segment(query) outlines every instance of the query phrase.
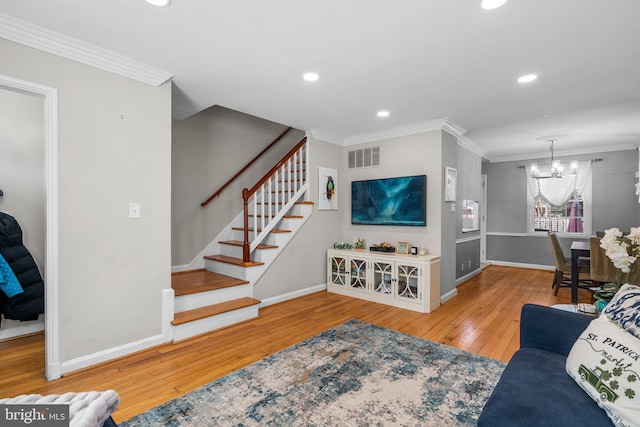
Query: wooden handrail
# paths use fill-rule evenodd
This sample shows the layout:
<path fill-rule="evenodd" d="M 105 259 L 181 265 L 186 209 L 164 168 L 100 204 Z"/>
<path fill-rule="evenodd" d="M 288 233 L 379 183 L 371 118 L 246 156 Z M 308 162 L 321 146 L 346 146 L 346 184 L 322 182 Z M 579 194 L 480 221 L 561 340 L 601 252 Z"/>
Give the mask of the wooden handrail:
<path fill-rule="evenodd" d="M 243 199 L 247 200 L 279 169 L 306 143 L 307 137 L 304 137 L 301 141 L 286 154 L 270 171 L 265 174 L 261 180 L 257 182 L 254 186 L 249 189 L 245 189 L 247 192 L 243 191 Z"/>
<path fill-rule="evenodd" d="M 267 151 L 288 133 L 293 127 L 289 127 L 283 132 L 265 148 L 257 155 L 246 165 L 230 179 L 214 193 L 206 200 L 201 203 L 201 207 L 207 206 L 213 199 L 217 197 L 236 179 L 250 167 L 254 163 Z"/>
<path fill-rule="evenodd" d="M 243 204 L 243 247 L 242 251 L 243 257 L 243 261 L 248 262 L 250 258 L 249 227 L 249 216 L 248 212 L 249 203 L 249 199 L 279 170 L 303 147 L 304 147 L 307 141 L 307 137 L 305 137 L 294 147 L 268 172 L 250 189 L 244 188 L 242 192 Z M 257 225 L 254 224 L 255 231 L 257 234 Z"/>

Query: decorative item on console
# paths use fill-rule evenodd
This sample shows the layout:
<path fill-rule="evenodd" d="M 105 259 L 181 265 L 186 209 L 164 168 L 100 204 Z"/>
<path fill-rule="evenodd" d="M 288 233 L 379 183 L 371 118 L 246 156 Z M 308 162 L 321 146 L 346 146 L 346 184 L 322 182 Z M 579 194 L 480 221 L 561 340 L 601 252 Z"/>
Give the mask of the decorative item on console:
<path fill-rule="evenodd" d="M 355 249 L 366 249 L 366 243 L 365 239 L 359 238 L 360 237 L 355 237 L 354 240 L 354 245 Z"/>
<path fill-rule="evenodd" d="M 397 253 L 405 254 L 409 254 L 411 249 L 411 244 L 408 242 L 398 242 L 398 246 Z"/>
<path fill-rule="evenodd" d="M 353 249 L 353 245 L 349 243 L 345 242 L 334 242 L 333 247 L 335 249 Z"/>
<path fill-rule="evenodd" d="M 381 252 L 395 252 L 396 248 L 392 246 L 390 242 L 380 242 L 382 243 L 375 244 L 370 247 L 371 252 L 372 251 Z"/>
<path fill-rule="evenodd" d="M 620 288 L 624 281 L 630 277 L 630 273 L 636 268 L 636 261 L 640 255 L 640 227 L 636 228 L 632 227 L 630 233 L 625 235 L 617 228 L 613 228 L 605 230 L 605 234 L 600 243 L 600 247 L 605 249 L 605 254 L 610 258 L 614 265 L 619 270 L 619 274 L 617 283 L 606 283 L 601 290 L 595 292 L 594 296 L 596 309 L 601 312 L 606 306 Z"/>

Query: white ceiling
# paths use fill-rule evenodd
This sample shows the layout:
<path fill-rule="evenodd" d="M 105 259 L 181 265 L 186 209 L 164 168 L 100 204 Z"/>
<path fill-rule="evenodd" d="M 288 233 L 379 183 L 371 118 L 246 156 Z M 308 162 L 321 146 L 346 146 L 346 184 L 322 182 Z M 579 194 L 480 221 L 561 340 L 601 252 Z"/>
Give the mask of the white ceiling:
<path fill-rule="evenodd" d="M 557 155 L 628 149 L 640 144 L 640 0 L 512 0 L 500 9 L 489 11 L 479 8 L 479 0 L 225 0 L 174 0 L 169 8 L 154 8 L 142 0 L 0 0 L 0 12 L 100 47 L 174 74 L 173 115 L 180 120 L 215 104 L 305 130 L 314 130 L 338 142 L 365 134 L 388 131 L 446 118 L 468 131 L 465 136 L 486 149 L 486 157 L 495 161 L 547 156 L 549 146 L 536 139 L 550 134 L 569 134 L 555 146 Z M 540 78 L 529 84 L 517 84 L 517 77 L 536 72 Z M 313 84 L 300 78 L 307 71 L 316 71 L 322 78 Z M 382 109 L 390 110 L 390 116 L 381 120 L 375 113 Z"/>

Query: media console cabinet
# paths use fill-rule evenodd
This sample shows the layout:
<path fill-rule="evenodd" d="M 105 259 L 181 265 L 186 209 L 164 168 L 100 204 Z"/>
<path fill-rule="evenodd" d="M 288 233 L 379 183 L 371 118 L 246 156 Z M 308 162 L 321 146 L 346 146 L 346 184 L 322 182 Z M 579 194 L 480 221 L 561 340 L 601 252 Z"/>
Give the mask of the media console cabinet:
<path fill-rule="evenodd" d="M 429 255 L 412 255 L 377 252 L 356 249 L 350 250 L 329 249 L 327 253 L 327 291 L 425 313 L 429 313 L 440 306 L 440 257 Z"/>

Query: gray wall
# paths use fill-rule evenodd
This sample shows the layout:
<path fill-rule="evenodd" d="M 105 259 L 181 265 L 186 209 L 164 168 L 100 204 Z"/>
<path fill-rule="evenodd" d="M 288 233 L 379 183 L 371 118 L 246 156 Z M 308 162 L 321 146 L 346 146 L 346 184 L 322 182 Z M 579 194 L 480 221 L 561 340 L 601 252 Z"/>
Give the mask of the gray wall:
<path fill-rule="evenodd" d="M 441 294 L 443 295 L 455 289 L 456 267 L 456 238 L 458 225 L 461 212 L 461 197 L 460 184 L 462 175 L 458 169 L 457 138 L 446 132 L 442 132 L 442 164 L 440 170 L 440 174 L 444 177 L 446 167 L 451 167 L 457 169 L 457 181 L 456 202 L 444 202 L 444 197 L 440 197 L 440 203 L 442 215 L 441 224 Z M 441 194 L 444 194 L 445 190 L 446 180 L 442 179 Z M 451 210 L 455 204 L 455 211 Z"/>
<path fill-rule="evenodd" d="M 318 167 L 326 167 L 338 170 L 338 182 L 340 193 L 344 192 L 345 188 L 342 169 L 342 147 L 316 140 L 312 138 L 310 144 L 310 167 L 309 171 L 310 193 L 308 199 L 314 202 L 313 213 L 310 218 L 298 232 L 294 239 L 285 247 L 278 257 L 255 285 L 255 297 L 261 300 L 282 295 L 326 283 L 326 254 L 327 248 L 332 247 L 333 243 L 342 239 L 341 221 L 343 212 L 348 209 L 348 204 L 339 203 L 339 210 L 330 211 L 326 210 L 318 211 Z"/>
<path fill-rule="evenodd" d="M 0 211 L 15 217 L 23 231 L 23 243 L 33 257 L 43 277 L 45 276 L 44 265 L 45 245 L 44 140 L 44 105 L 43 98 L 0 88 L 0 187 L 4 192 L 4 198 L 0 203 Z M 0 323 L 0 330 L 10 336 L 17 334 L 17 328 L 24 326 L 24 322 L 9 320 L 3 318 Z M 41 320 L 38 328 L 43 328 Z"/>
<path fill-rule="evenodd" d="M 525 171 L 517 166 L 535 162 L 535 160 L 494 163 L 487 164 L 488 196 L 487 208 L 488 232 L 497 234 L 490 234 L 487 239 L 487 260 L 547 266 L 553 266 L 553 261 L 546 235 L 527 235 L 527 200 Z M 627 230 L 640 224 L 640 208 L 634 186 L 637 181 L 635 174 L 638 168 L 638 150 L 625 151 L 607 152 L 571 157 L 580 160 L 602 158 L 603 161 L 593 164 L 592 187 L 592 233 L 613 227 Z M 561 236 L 560 241 L 567 256 L 571 242 L 577 240 L 588 240 Z M 549 159 L 537 159 L 539 164 Z M 559 158 L 564 161 L 571 160 L 567 157 Z"/>
<path fill-rule="evenodd" d="M 161 290 L 170 288 L 171 85 L 154 87 L 8 41 L 0 39 L 0 58 L 8 59 L 0 62 L 0 74 L 58 89 L 59 133 L 59 267 L 60 355 L 61 363 L 161 334 Z M 139 202 L 142 206 L 142 218 L 135 220 L 128 219 L 128 202 Z"/>
<path fill-rule="evenodd" d="M 456 222 L 456 238 L 457 238 L 455 263 L 453 267 L 455 271 L 455 278 L 457 279 L 476 271 L 480 268 L 480 230 L 462 233 L 462 216 L 463 200 L 472 200 L 481 203 L 482 193 L 482 184 L 481 180 L 482 166 L 482 159 L 479 155 L 472 152 L 460 145 L 457 145 L 457 173 L 458 179 L 457 206 L 455 218 Z M 477 222 L 481 225 L 481 221 Z"/>
<path fill-rule="evenodd" d="M 241 169 L 285 130 L 286 126 L 216 106 L 181 121 L 173 120 L 172 165 L 172 265 L 176 266 L 190 263 L 243 208 L 241 189 L 251 187 L 293 147 L 305 136 L 300 130 L 292 130 L 232 184 L 217 198 L 204 208 L 199 205 Z"/>

